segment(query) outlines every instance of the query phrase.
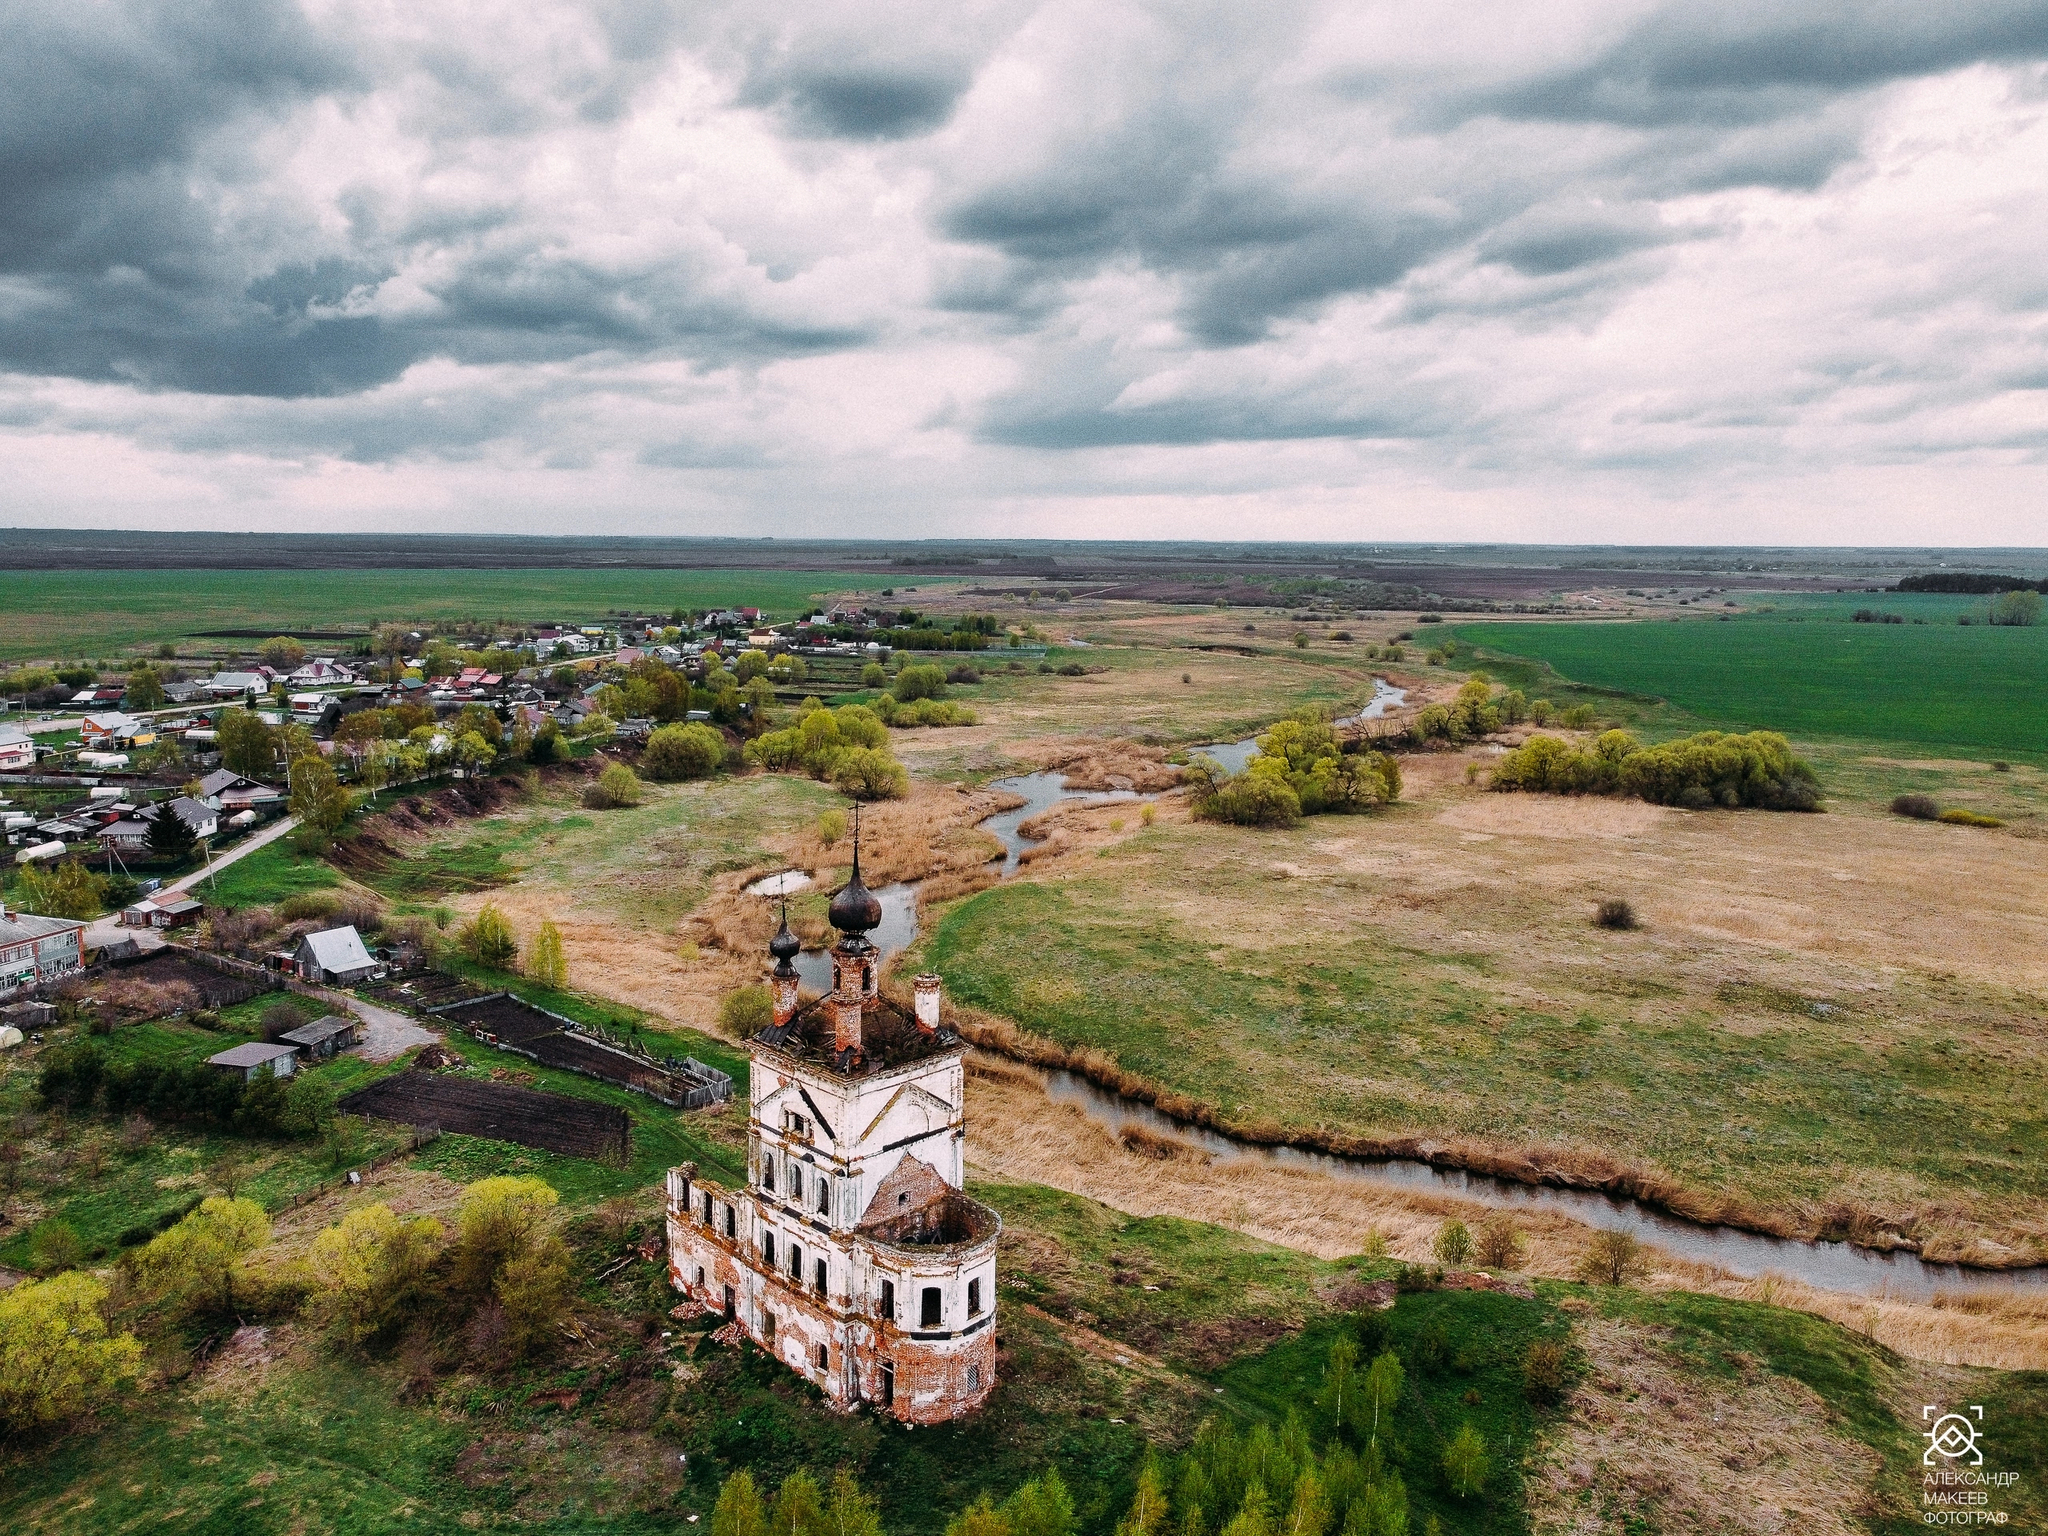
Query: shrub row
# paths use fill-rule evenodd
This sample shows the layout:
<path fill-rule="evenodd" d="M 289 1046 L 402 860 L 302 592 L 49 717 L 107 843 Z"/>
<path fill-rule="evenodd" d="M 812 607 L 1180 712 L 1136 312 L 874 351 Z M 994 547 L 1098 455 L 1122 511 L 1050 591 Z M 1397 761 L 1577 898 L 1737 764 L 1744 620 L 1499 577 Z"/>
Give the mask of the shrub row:
<path fill-rule="evenodd" d="M 1494 790 L 1632 796 L 1654 803 L 1700 810 L 1715 806 L 1807 811 L 1817 809 L 1822 792 L 1810 767 L 1793 754 L 1784 736 L 1770 731 L 1736 735 L 1710 731 L 1646 748 L 1626 731 L 1604 732 L 1587 748 L 1542 734 L 1503 757 L 1493 770 L 1491 784 Z"/>

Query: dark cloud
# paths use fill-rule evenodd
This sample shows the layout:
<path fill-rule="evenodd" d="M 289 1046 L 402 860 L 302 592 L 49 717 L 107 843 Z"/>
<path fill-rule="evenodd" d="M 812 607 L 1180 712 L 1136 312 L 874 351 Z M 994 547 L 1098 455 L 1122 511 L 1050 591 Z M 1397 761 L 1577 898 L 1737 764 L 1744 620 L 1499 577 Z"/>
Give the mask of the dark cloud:
<path fill-rule="evenodd" d="M 1504 262 L 1527 276 L 1546 278 L 1669 242 L 1679 233 L 1664 226 L 1650 209 L 1555 206 L 1533 210 L 1488 232 L 1477 244 L 1477 255 L 1483 260 Z"/>
<path fill-rule="evenodd" d="M 1986 60 L 2038 59 L 2048 54 L 2048 5 L 2034 0 L 1963 0 L 1937 6 L 1899 0 L 1844 4 L 1829 0 L 1751 0 L 1747 4 L 1671 7 L 1648 18 L 1598 58 L 1509 87 L 1490 98 L 1494 108 L 1517 116 L 1648 125 L 1699 122 L 1730 124 L 1756 122 L 1804 110 L 1821 97 Z"/>
<path fill-rule="evenodd" d="M 161 392 L 234 398 L 192 406 L 178 451 L 328 452 L 362 463 L 485 458 L 507 441 L 565 473 L 618 464 L 714 472 L 785 461 L 776 410 L 886 421 L 898 387 L 918 428 L 1031 451 L 1350 439 L 1435 444 L 1462 463 L 1507 464 L 1539 430 L 1515 412 L 1573 395 L 1585 337 L 1648 293 L 1682 332 L 1687 305 L 1656 293 L 1737 241 L 1775 252 L 1810 209 L 1853 200 L 1894 94 L 1876 87 L 1971 64 L 2048 58 L 2048 2 L 1666 4 L 1562 63 L 1504 63 L 1489 39 L 1425 39 L 1442 63 L 1339 64 L 1345 12 L 1323 0 L 1260 7 L 1056 6 L 1013 0 L 945 11 L 875 0 L 806 0 L 769 12 L 727 0 L 532 0 L 515 27 L 430 0 L 392 12 L 302 9 L 286 0 L 46 5 L 0 2 L 0 370 Z M 1544 422 L 1602 464 L 1713 462 L 1712 442 L 1774 433 L 1853 390 L 1897 392 L 1848 420 L 1904 420 L 1943 388 L 1942 409 L 1978 403 L 1984 374 L 2035 382 L 2043 370 L 2020 339 L 1995 363 L 1889 365 L 1896 332 L 1961 291 L 2029 336 L 2045 280 L 1987 236 L 1993 251 L 1968 270 L 1946 252 L 1901 257 L 1942 272 L 1845 318 L 1856 346 L 1811 348 L 1756 391 L 1632 378 L 1614 387 L 1630 404 Z M 1498 416 L 1442 379 L 1487 375 L 1510 353 L 1527 367 Z M 927 398 L 914 356 L 924 346 L 960 371 Z M 1759 186 L 1810 199 L 1780 222 L 1771 196 L 1702 197 Z M 1691 432 L 1682 451 L 1629 441 L 1623 427 Z M 1592 365 L 1626 373 L 1628 347 Z"/>
<path fill-rule="evenodd" d="M 803 72 L 786 82 L 781 97 L 798 131 L 807 135 L 858 140 L 896 140 L 927 132 L 944 124 L 967 81 L 960 75 L 875 70 Z"/>

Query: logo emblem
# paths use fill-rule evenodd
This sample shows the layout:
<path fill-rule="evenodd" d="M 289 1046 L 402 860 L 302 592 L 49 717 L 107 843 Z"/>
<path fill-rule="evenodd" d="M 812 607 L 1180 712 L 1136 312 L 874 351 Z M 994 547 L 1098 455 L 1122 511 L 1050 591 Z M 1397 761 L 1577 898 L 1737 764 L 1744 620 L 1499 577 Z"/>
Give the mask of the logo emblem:
<path fill-rule="evenodd" d="M 1976 1423 L 1963 1413 L 1943 1411 L 1939 1405 L 1925 1405 L 1923 1409 L 1923 1423 L 1932 1420 L 1932 1426 L 1922 1434 L 1930 1443 L 1922 1458 L 1925 1466 L 1938 1466 L 1937 1456 L 1949 1462 L 1959 1462 L 1974 1467 L 1983 1466 L 1983 1455 L 1979 1439 L 1983 1414 L 1982 1405 L 1970 1405 L 1968 1413 L 1976 1415 Z"/>

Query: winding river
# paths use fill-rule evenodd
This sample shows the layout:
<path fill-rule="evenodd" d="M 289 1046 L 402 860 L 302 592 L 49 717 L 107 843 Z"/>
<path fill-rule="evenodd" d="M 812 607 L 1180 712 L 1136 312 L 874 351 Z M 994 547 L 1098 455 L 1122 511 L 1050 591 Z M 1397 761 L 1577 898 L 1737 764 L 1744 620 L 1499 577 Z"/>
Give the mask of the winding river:
<path fill-rule="evenodd" d="M 1357 1158 L 1296 1147 L 1255 1144 L 1169 1116 L 1155 1107 L 1100 1087 L 1070 1070 L 1045 1072 L 1047 1094 L 1054 1102 L 1072 1105 L 1115 1135 L 1129 1124 L 1172 1136 L 1216 1159 L 1254 1159 L 1276 1167 L 1319 1173 L 1332 1179 L 1448 1196 L 1496 1208 L 1550 1209 L 1597 1228 L 1626 1230 L 1678 1258 L 1714 1265 L 1741 1277 L 1777 1274 L 1828 1292 L 1925 1300 L 1938 1292 L 1998 1294 L 2048 1285 L 2048 1266 L 2002 1271 L 1926 1261 L 1908 1252 L 1885 1253 L 1842 1242 L 1782 1239 L 1737 1228 L 1696 1223 L 1633 1200 L 1587 1191 L 1528 1184 L 1402 1158 Z M 1145 798 L 1132 791 L 1069 790 L 1059 772 L 1041 772 L 993 781 L 992 787 L 1017 794 L 1025 803 L 979 822 L 1003 844 L 1001 878 L 1015 873 L 1023 852 L 1037 841 L 1021 834 L 1019 826 L 1064 800 L 1119 801 Z M 870 936 L 885 959 L 909 947 L 918 934 L 917 882 L 901 882 L 877 889 L 884 917 Z M 807 950 L 795 962 L 805 987 L 822 992 L 832 985 L 830 954 Z M 1221 761 L 1230 772 L 1241 772 L 1256 749 L 1255 738 L 1194 748 Z M 1377 679 L 1373 701 L 1343 723 L 1378 718 L 1406 697 Z"/>

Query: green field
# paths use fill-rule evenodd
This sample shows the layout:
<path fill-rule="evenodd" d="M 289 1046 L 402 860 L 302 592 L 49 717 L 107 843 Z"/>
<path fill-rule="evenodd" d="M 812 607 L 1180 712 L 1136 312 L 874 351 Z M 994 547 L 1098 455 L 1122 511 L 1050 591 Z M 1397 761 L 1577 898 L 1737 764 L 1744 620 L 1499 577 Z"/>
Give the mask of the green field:
<path fill-rule="evenodd" d="M 2018 628 L 1936 622 L 1892 625 L 1859 624 L 1824 609 L 1811 615 L 1780 611 L 1731 619 L 1547 624 L 1509 623 L 1462 624 L 1452 633 L 1479 651 L 1531 659 L 1578 683 L 1664 701 L 1700 726 L 1739 731 L 1772 728 L 1798 739 L 1837 738 L 2007 759 L 2048 760 L 2048 696 L 2040 682 L 2048 667 L 2048 627 Z"/>
<path fill-rule="evenodd" d="M 612 610 L 667 612 L 677 607 L 756 606 L 779 618 L 794 617 L 815 595 L 878 589 L 883 580 L 827 571 L 753 570 L 704 571 L 548 569 L 514 571 L 393 569 L 298 571 L 61 571 L 7 576 L 0 608 L 0 660 L 110 657 L 131 648 L 223 629 L 352 630 L 387 621 L 470 620 L 516 624 L 594 620 Z"/>

